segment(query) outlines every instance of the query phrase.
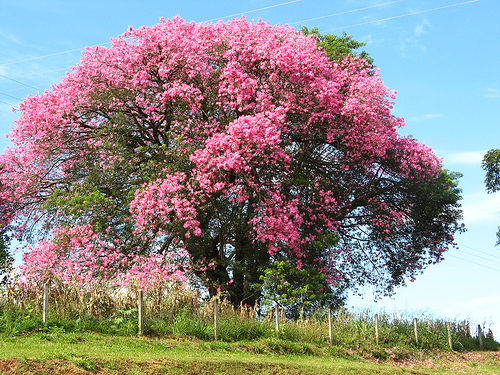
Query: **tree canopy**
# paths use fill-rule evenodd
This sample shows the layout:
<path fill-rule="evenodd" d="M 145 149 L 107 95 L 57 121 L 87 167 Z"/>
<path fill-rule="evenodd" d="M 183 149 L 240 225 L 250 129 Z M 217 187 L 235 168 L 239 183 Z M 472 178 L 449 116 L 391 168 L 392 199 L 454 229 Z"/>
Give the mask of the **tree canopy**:
<path fill-rule="evenodd" d="M 482 166 L 486 173 L 485 183 L 488 193 L 492 193 L 497 192 L 500 188 L 500 149 L 492 149 L 486 153 L 483 159 Z M 497 239 L 498 237 L 497 245 L 500 244 L 500 226 L 497 235 Z"/>
<path fill-rule="evenodd" d="M 15 205 L 17 234 L 34 238 L 35 243 L 25 257 L 24 274 L 39 279 L 58 273 L 69 282 L 91 283 L 110 278 L 125 284 L 134 278 L 146 289 L 153 281 L 195 276 L 213 294 L 220 290 L 227 291 L 234 303 L 252 303 L 262 297 L 264 280 L 280 277 L 280 268 L 269 270 L 275 265 L 291 264 L 299 271 L 305 268 L 312 279 L 339 290 L 365 284 L 373 284 L 379 293 L 388 293 L 433 263 L 439 262 L 460 226 L 459 192 L 454 176 L 443 170 L 438 159 L 427 146 L 396 132 L 405 122 L 391 113 L 395 93 L 387 89 L 372 64 L 350 52 L 330 57 L 316 34 L 305 35 L 291 28 L 238 19 L 214 24 L 186 22 L 178 17 L 153 26 L 130 30 L 105 47 L 87 47 L 78 65 L 57 84 L 43 94 L 26 98 L 20 106 L 21 114 L 11 134 L 13 146 L 2 155 L 2 180 L 9 192 L 3 196 Z"/>

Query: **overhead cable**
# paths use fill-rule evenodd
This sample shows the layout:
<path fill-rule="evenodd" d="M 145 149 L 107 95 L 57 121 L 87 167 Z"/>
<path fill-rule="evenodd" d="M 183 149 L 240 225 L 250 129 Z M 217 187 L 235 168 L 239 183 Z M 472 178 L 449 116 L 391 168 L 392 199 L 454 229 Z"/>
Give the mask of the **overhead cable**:
<path fill-rule="evenodd" d="M 464 261 L 470 263 L 486 268 L 500 272 L 500 269 L 495 268 L 487 266 L 483 264 L 482 264 L 472 261 L 458 257 L 454 255 L 448 254 L 448 256 Z"/>
<path fill-rule="evenodd" d="M 6 66 L 35 60 L 54 56 L 83 50 L 87 47 L 82 47 L 84 48 L 80 48 L 68 50 L 51 54 L 36 57 L 28 59 L 16 61 L 0 64 L 0 66 Z M 303 0 L 295 0 L 284 3 L 278 4 L 271 6 L 252 10 L 222 17 L 209 20 L 202 22 L 209 22 L 217 20 L 236 16 L 255 12 L 268 9 L 282 6 L 294 3 L 300 2 Z M 96 45 L 98 46 L 102 46 L 110 44 L 112 42 L 108 42 L 106 43 Z"/>
<path fill-rule="evenodd" d="M 357 9 L 329 15 L 314 18 L 301 21 L 300 21 L 289 23 L 286 25 L 291 25 L 298 24 L 311 21 L 327 18 L 345 14 L 352 13 L 364 10 L 392 4 L 404 1 L 407 1 L 405 0 L 396 0 L 398 1 L 394 1 L 386 3 L 376 5 Z"/>
<path fill-rule="evenodd" d="M 3 66 L 13 65 L 14 64 L 26 62 L 35 60 L 54 56 L 68 53 L 77 51 L 81 51 L 85 49 L 87 47 L 83 47 L 83 48 L 74 49 L 55 53 L 36 57 L 12 62 L 0 64 L 0 67 Z M 96 46 L 102 46 L 112 43 L 110 42 L 106 42 L 108 43 L 99 44 Z"/>
<path fill-rule="evenodd" d="M 479 255 L 473 254 L 472 253 L 457 249 L 456 250 L 456 251 L 472 256 L 485 260 L 491 263 L 495 263 L 500 265 L 500 263 L 499 261 L 495 261 Z"/>
<path fill-rule="evenodd" d="M 36 87 L 26 84 L 20 81 L 14 79 L 0 74 L 0 78 L 1 77 L 14 82 L 20 84 L 29 88 L 32 88 L 37 89 Z"/>
<path fill-rule="evenodd" d="M 415 15 L 444 9 L 453 7 L 472 3 L 480 1 L 481 0 L 473 0 L 465 2 L 450 5 L 432 9 L 421 11 L 406 14 L 387 18 L 371 21 L 366 22 L 337 28 L 331 29 L 322 32 L 324 33 L 332 31 L 341 30 L 345 29 L 369 24 L 381 22 L 399 18 Z"/>
<path fill-rule="evenodd" d="M 490 257 L 500 260 L 500 256 L 498 256 L 492 255 L 486 252 L 482 251 L 479 250 L 462 244 L 458 244 L 459 247 L 464 247 L 474 251 L 477 252 L 487 255 Z"/>
<path fill-rule="evenodd" d="M 257 9 L 249 11 L 243 12 L 238 13 L 222 17 L 220 17 L 208 20 L 202 22 L 210 22 L 223 19 L 242 15 L 259 11 L 269 9 L 286 5 L 299 2 L 303 0 L 294 0 L 288 2 L 275 5 Z"/>

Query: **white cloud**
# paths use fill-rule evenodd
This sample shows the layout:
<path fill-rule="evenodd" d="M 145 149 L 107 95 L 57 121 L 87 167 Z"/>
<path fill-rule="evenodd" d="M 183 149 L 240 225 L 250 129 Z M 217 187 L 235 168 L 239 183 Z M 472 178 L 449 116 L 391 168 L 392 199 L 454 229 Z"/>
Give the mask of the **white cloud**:
<path fill-rule="evenodd" d="M 3 44 L 9 43 L 12 44 L 16 44 L 20 45 L 23 43 L 22 42 L 18 37 L 13 34 L 0 30 L 0 41 L 1 39 Z"/>
<path fill-rule="evenodd" d="M 371 34 L 368 34 L 366 35 L 361 38 L 360 37 L 360 41 L 367 44 L 368 45 L 372 44 L 374 41 L 374 40 Z"/>
<path fill-rule="evenodd" d="M 416 116 L 405 119 L 408 121 L 415 121 L 413 122 L 422 121 L 426 121 L 435 119 L 440 118 L 444 117 L 443 116 L 442 114 L 423 114 L 425 115 Z"/>
<path fill-rule="evenodd" d="M 483 159 L 487 151 L 485 150 L 478 151 L 471 151 L 455 153 L 451 153 L 444 156 L 444 160 L 445 164 L 450 163 L 465 165 L 475 165 L 480 166 Z"/>
<path fill-rule="evenodd" d="M 485 92 L 483 95 L 484 97 L 493 98 L 499 98 L 500 96 L 500 90 L 492 88 L 485 88 L 484 91 Z"/>
<path fill-rule="evenodd" d="M 472 300 L 467 302 L 463 304 L 463 306 L 468 307 L 494 307 L 492 306 L 500 307 L 500 296 L 489 296 L 487 297 L 483 297 Z"/>
<path fill-rule="evenodd" d="M 418 37 L 425 33 L 427 31 L 426 28 L 431 26 L 431 25 L 427 18 L 423 18 L 416 26 L 414 30 L 414 33 L 416 37 Z"/>
<path fill-rule="evenodd" d="M 465 195 L 462 201 L 462 207 L 464 214 L 464 221 L 467 226 L 468 223 L 477 222 L 500 223 L 500 194 L 488 194 L 485 192 Z"/>

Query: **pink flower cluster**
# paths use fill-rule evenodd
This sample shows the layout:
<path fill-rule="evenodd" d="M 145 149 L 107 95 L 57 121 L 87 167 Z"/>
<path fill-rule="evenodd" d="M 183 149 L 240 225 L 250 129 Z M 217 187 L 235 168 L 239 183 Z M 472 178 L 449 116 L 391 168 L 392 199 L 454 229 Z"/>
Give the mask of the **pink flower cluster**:
<path fill-rule="evenodd" d="M 157 284 L 174 281 L 181 282 L 186 282 L 185 273 L 189 266 L 178 260 L 188 255 L 183 253 L 169 254 L 168 256 L 152 253 L 146 255 L 132 254 L 124 254 L 119 249 L 119 244 L 112 244 L 102 239 L 88 226 L 76 226 L 71 228 L 63 227 L 57 227 L 53 232 L 53 238 L 49 240 L 43 240 L 32 247 L 23 256 L 24 263 L 19 267 L 22 272 L 21 284 L 33 285 L 40 281 L 50 281 L 53 276 L 59 277 L 63 282 L 84 287 L 89 287 L 102 282 L 110 283 L 116 286 L 126 288 L 132 284 L 141 288 L 146 292 Z"/>

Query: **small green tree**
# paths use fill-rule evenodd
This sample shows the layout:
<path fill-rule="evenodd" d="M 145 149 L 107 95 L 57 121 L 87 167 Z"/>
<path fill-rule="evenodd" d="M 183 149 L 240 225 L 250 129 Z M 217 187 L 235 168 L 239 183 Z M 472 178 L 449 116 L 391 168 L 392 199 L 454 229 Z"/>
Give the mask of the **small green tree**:
<path fill-rule="evenodd" d="M 270 267 L 266 269 L 261 277 L 263 295 L 262 304 L 264 307 L 276 304 L 285 308 L 289 317 L 294 319 L 306 317 L 317 308 L 324 306 L 338 307 L 342 305 L 345 299 L 345 288 L 340 283 L 332 286 L 326 279 L 324 274 L 320 272 L 315 268 L 310 266 L 305 266 L 299 269 L 291 262 L 287 260 L 276 260 Z"/>

